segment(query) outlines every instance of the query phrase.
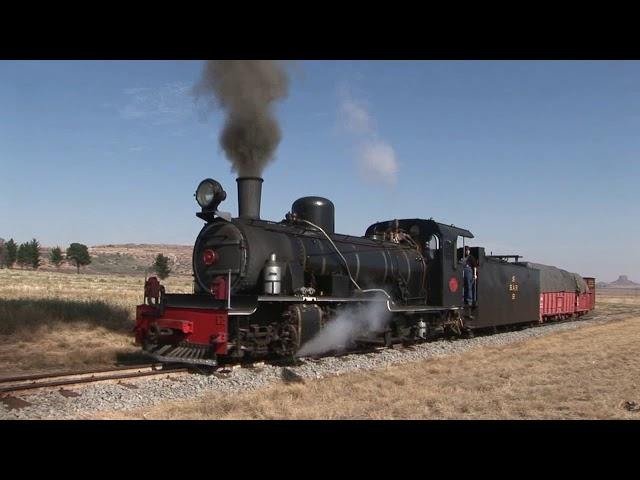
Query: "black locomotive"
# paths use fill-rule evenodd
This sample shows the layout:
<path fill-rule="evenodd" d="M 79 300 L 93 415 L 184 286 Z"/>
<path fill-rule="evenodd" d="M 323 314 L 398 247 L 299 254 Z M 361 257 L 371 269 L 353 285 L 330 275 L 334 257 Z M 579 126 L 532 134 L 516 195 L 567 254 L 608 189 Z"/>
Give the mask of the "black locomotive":
<path fill-rule="evenodd" d="M 461 260 L 465 243 L 474 236 L 467 230 L 428 219 L 395 219 L 371 225 L 362 237 L 334 233 L 334 204 L 324 197 L 306 197 L 296 200 L 283 221 L 275 222 L 260 219 L 262 179 L 255 177 L 238 178 L 239 217 L 232 218 L 218 211 L 218 206 L 227 196 L 219 182 L 209 179 L 202 181 L 195 194 L 202 210 L 196 214 L 206 222 L 196 240 L 193 253 L 194 294 L 166 294 L 154 278 L 146 285 L 147 302 L 137 308 L 136 338 L 148 354 L 161 361 L 215 365 L 221 357 L 239 358 L 294 354 L 348 308 L 371 316 L 368 306 L 377 306 L 384 320 L 350 337 L 351 344 L 376 343 L 389 345 L 395 342 L 416 342 L 443 333 L 471 335 L 475 329 L 517 324 L 531 324 L 562 316 L 544 311 L 543 296 L 547 292 L 540 279 L 541 267 L 486 254 L 482 247 L 471 247 L 471 253 L 477 261 L 479 274 L 473 293 L 473 306 L 463 305 L 463 267 Z M 574 295 L 572 315 L 580 315 L 593 308 L 594 292 L 581 280 L 580 285 L 561 285 L 559 293 Z"/>

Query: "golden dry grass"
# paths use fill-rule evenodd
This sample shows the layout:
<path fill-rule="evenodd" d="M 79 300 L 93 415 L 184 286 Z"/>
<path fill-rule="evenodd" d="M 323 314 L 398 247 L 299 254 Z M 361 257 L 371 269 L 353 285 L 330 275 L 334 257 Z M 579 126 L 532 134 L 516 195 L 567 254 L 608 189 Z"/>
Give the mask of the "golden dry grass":
<path fill-rule="evenodd" d="M 608 305 L 612 304 L 625 305 L 636 305 L 640 304 L 640 289 L 621 289 L 610 288 L 606 289 L 598 289 L 596 293 L 596 301 L 597 305 Z"/>
<path fill-rule="evenodd" d="M 134 323 L 135 305 L 142 303 L 144 276 L 110 275 L 99 275 L 0 269 L 0 375 L 22 372 L 111 365 L 118 360 L 136 361 L 139 357 L 131 333 Z M 171 277 L 164 282 L 170 292 L 191 292 L 191 277 Z"/>
<path fill-rule="evenodd" d="M 460 355 L 293 385 L 278 385 L 257 391 L 230 396 L 212 394 L 190 402 L 173 403 L 145 411 L 100 414 L 100 418 L 188 418 L 200 419 L 265 418 L 637 418 L 640 414 L 626 411 L 620 405 L 627 400 L 640 402 L 638 386 L 640 325 L 640 295 L 636 291 L 598 290 L 598 313 L 628 317 L 623 321 L 552 335 L 502 347 L 477 349 Z M 0 374 L 105 365 L 126 357 L 135 358 L 137 348 L 132 345 L 131 331 L 135 306 L 142 298 L 143 277 L 122 275 L 92 275 L 10 270 L 0 270 Z M 191 277 L 173 277 L 164 282 L 170 292 L 191 292 Z"/>
<path fill-rule="evenodd" d="M 169 403 L 148 410 L 99 414 L 98 418 L 207 419 L 633 419 L 640 418 L 640 413 L 628 411 L 622 407 L 625 401 L 640 402 L 640 296 L 605 296 L 599 314 L 614 313 L 622 306 L 628 314 L 626 319 L 537 338 L 500 347 L 486 347 L 447 357 L 401 365 L 373 371 L 348 374 L 300 384 L 280 384 L 256 391 L 233 395 L 208 394 L 195 400 Z"/>

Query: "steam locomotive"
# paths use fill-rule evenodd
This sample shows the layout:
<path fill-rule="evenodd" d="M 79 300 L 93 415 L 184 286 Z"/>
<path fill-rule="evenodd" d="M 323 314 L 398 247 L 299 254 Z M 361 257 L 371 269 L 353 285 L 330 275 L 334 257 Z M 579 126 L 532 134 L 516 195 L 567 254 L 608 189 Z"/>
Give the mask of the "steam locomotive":
<path fill-rule="evenodd" d="M 468 230 L 429 219 L 394 219 L 372 224 L 362 237 L 334 233 L 334 205 L 329 199 L 314 196 L 297 199 L 281 222 L 260 219 L 260 207 L 263 179 L 256 177 L 237 178 L 239 214 L 235 219 L 217 209 L 227 195 L 219 182 L 208 178 L 200 183 L 194 195 L 202 210 L 195 214 L 205 222 L 195 242 L 193 253 L 193 294 L 167 294 L 154 276 L 145 283 L 145 303 L 137 306 L 135 335 L 144 352 L 160 362 L 187 363 L 213 366 L 222 360 L 295 355 L 301 347 L 318 335 L 346 308 L 367 315 L 367 307 L 376 306 L 386 317 L 376 328 L 362 331 L 349 340 L 353 345 L 368 344 L 390 345 L 394 343 L 423 341 L 442 334 L 471 335 L 477 330 L 503 326 L 528 325 L 583 315 L 595 307 L 595 280 L 552 267 L 519 261 L 520 256 L 486 255 L 483 247 L 469 248 L 479 267 L 471 306 L 463 303 L 463 247 L 474 236 Z"/>

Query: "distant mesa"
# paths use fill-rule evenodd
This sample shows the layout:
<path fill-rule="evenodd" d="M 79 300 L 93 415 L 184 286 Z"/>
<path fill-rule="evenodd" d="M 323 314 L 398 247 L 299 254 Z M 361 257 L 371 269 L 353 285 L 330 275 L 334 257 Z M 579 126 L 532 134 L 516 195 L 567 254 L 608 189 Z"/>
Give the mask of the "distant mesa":
<path fill-rule="evenodd" d="M 629 280 L 627 275 L 620 275 L 618 279 L 615 281 L 610 283 L 609 285 L 614 286 L 640 286 L 640 284 L 637 283 L 630 280 Z"/>
<path fill-rule="evenodd" d="M 596 286 L 600 288 L 636 288 L 640 287 L 640 284 L 629 280 L 627 275 L 619 275 L 618 279 L 610 283 L 598 282 Z"/>

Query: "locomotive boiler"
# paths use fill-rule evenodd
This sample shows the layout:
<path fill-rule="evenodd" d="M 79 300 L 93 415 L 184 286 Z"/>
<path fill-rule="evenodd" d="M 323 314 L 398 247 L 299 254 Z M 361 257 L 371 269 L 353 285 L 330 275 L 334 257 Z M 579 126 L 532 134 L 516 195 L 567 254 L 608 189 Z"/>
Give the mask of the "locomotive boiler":
<path fill-rule="evenodd" d="M 542 322 L 540 270 L 530 265 L 485 255 L 483 247 L 472 247 L 472 253 L 479 263 L 480 274 L 472 306 L 464 306 L 462 300 L 463 266 L 460 262 L 465 241 L 474 237 L 468 230 L 426 219 L 395 219 L 372 224 L 362 237 L 340 234 L 334 231 L 335 209 L 331 200 L 311 195 L 296 200 L 283 220 L 277 222 L 260 219 L 260 208 L 263 178 L 242 176 L 237 182 L 239 216 L 235 219 L 217 209 L 227 195 L 220 183 L 209 178 L 201 182 L 194 195 L 202 210 L 195 214 L 205 222 L 195 241 L 193 253 L 193 294 L 166 294 L 155 278 L 150 279 L 145 288 L 146 303 L 137 307 L 136 339 L 148 354 L 158 361 L 215 365 L 223 358 L 236 358 L 293 355 L 346 309 L 372 316 L 372 304 L 383 320 L 349 339 L 354 343 L 389 344 L 425 340 L 438 333 L 469 334 L 475 329 L 518 323 Z"/>
<path fill-rule="evenodd" d="M 228 221 L 218 217 L 207 223 L 196 239 L 193 258 L 193 268 L 198 292 L 209 292 L 212 286 L 226 280 L 232 295 L 281 295 L 288 296 L 308 292 L 322 296 L 349 297 L 354 290 L 367 293 L 371 289 L 384 289 L 396 300 L 408 301 L 424 299 L 426 264 L 422 256 L 411 243 L 395 243 L 381 239 L 334 234 L 334 205 L 330 200 L 319 197 L 304 197 L 294 202 L 290 212 L 283 221 L 278 223 L 261 220 L 259 216 L 259 194 L 262 178 L 239 178 L 240 213 L 239 218 Z"/>

